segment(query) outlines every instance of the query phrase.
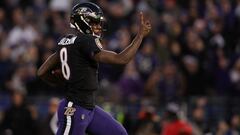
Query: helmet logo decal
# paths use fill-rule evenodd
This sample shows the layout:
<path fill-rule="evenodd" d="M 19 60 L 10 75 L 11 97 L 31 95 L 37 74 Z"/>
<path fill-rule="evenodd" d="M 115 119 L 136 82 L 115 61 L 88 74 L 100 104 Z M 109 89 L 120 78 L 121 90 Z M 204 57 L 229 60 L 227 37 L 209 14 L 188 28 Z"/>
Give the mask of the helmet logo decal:
<path fill-rule="evenodd" d="M 86 33 L 90 33 L 90 29 L 89 31 L 87 28 Z"/>
<path fill-rule="evenodd" d="M 87 10 L 87 8 L 83 7 L 80 9 L 80 12 L 86 12 Z"/>

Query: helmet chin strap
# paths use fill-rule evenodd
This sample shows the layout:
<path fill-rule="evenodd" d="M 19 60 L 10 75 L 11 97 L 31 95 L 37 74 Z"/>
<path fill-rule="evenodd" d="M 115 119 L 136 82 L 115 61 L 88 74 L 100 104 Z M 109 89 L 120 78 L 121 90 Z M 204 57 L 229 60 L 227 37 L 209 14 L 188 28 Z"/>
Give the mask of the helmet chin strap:
<path fill-rule="evenodd" d="M 71 22 L 70 24 L 70 28 L 72 28 L 76 29 L 76 28 Z"/>
<path fill-rule="evenodd" d="M 93 32 L 92 35 L 98 38 L 101 38 L 101 36 L 96 34 Z"/>
<path fill-rule="evenodd" d="M 76 29 L 82 33 L 84 33 L 82 31 L 77 24 L 77 23 L 72 24 L 71 22 L 70 24 L 70 28 L 72 28 Z"/>

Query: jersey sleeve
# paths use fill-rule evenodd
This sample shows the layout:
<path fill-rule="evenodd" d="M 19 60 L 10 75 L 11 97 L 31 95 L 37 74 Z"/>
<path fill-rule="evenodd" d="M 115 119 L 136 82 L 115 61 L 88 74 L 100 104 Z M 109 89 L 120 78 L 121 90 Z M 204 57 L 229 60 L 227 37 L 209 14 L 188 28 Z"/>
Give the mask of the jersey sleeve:
<path fill-rule="evenodd" d="M 96 38 L 91 36 L 87 36 L 81 39 L 77 39 L 78 44 L 82 44 L 79 46 L 81 46 L 80 48 L 82 52 L 88 56 L 92 56 L 91 57 L 98 53 L 102 50 L 102 46 L 100 41 L 99 38 Z"/>

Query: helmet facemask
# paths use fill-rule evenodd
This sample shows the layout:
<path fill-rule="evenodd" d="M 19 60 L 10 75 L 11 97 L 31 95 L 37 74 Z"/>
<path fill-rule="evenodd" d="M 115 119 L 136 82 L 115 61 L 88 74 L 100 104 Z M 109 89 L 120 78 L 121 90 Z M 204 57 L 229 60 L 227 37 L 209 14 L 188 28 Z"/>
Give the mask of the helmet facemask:
<path fill-rule="evenodd" d="M 105 18 L 101 15 L 95 15 L 94 13 L 92 17 L 92 15 L 88 16 L 86 20 L 89 20 L 90 23 L 89 23 L 92 33 L 93 36 L 102 37 L 102 34 L 104 30 Z"/>

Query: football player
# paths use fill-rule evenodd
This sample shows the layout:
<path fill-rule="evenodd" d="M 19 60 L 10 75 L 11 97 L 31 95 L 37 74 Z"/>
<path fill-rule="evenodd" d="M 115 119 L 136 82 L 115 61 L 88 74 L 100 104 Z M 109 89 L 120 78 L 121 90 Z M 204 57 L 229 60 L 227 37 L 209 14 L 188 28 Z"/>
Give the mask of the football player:
<path fill-rule="evenodd" d="M 58 128 L 57 135 L 83 135 L 87 133 L 95 135 L 127 135 L 126 131 L 121 124 L 117 122 L 114 118 L 95 104 L 95 93 L 98 88 L 98 62 L 113 64 L 127 64 L 135 55 L 144 37 L 147 36 L 151 29 L 150 21 L 144 19 L 144 16 L 142 12 L 139 13 L 139 30 L 132 42 L 120 53 L 104 50 L 102 47 L 100 38 L 102 37 L 103 27 L 103 23 L 105 22 L 105 18 L 100 7 L 93 3 L 88 2 L 86 3 L 80 3 L 74 6 L 71 13 L 70 22 L 70 26 L 71 32 L 60 40 L 58 44 L 57 51 L 48 58 L 38 70 L 38 74 L 43 80 L 52 85 L 58 85 L 59 82 L 53 74 L 53 69 L 60 64 L 61 71 L 66 84 L 66 94 L 64 99 L 60 103 L 58 111 Z"/>

